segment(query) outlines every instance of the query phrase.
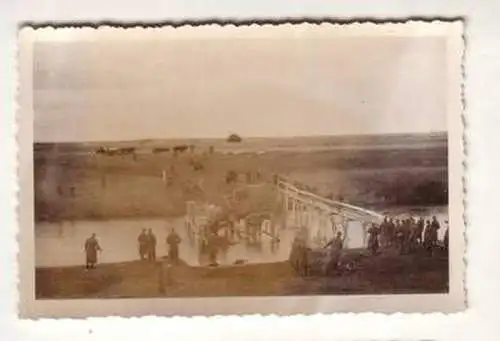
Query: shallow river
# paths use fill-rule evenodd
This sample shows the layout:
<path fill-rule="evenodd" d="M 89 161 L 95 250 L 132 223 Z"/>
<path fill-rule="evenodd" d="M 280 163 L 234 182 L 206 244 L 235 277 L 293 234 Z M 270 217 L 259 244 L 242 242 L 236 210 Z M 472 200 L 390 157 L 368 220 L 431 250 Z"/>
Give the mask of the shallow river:
<path fill-rule="evenodd" d="M 138 258 L 137 237 L 142 229 L 152 229 L 157 239 L 157 258 L 168 254 L 165 239 L 171 227 L 175 227 L 182 240 L 179 251 L 181 259 L 192 265 L 200 265 L 200 258 L 196 243 L 191 243 L 184 228 L 184 218 L 168 220 L 145 220 L 81 221 L 58 223 L 37 223 L 35 229 L 35 263 L 37 267 L 82 265 L 85 258 L 83 247 L 84 242 L 92 233 L 96 233 L 99 242 L 103 250 L 98 261 L 102 263 L 108 263 L 137 260 Z M 269 238 L 263 237 L 260 247 L 245 244 L 241 243 L 231 246 L 226 254 L 219 253 L 218 262 L 225 264 L 231 264 L 238 260 L 243 260 L 250 263 L 258 263 L 282 261 L 288 258 L 295 230 L 280 230 L 280 243 L 274 245 Z M 363 242 L 362 230 L 359 224 L 353 223 L 349 229 L 348 247 L 361 247 Z M 422 211 L 421 215 L 428 217 L 435 214 L 443 227 L 447 217 L 446 208 L 435 208 Z M 440 238 L 442 238 L 445 231 L 444 227 L 440 231 Z M 397 210 L 393 214 L 400 214 Z"/>

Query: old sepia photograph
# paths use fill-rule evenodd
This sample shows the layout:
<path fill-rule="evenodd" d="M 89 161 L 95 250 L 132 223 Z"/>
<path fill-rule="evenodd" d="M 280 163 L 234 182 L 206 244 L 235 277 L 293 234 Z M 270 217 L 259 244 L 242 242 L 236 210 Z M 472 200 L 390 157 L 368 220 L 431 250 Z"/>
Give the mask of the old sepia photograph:
<path fill-rule="evenodd" d="M 354 24 L 212 25 L 148 28 L 25 28 L 20 35 L 20 222 L 21 310 L 35 315 L 112 314 L 158 314 L 188 314 L 202 311 L 229 313 L 281 313 L 278 302 L 294 301 L 294 312 L 384 310 L 406 311 L 457 310 L 464 307 L 463 270 L 464 262 L 462 107 L 461 91 L 462 25 L 456 22 L 413 22 L 396 24 Z"/>

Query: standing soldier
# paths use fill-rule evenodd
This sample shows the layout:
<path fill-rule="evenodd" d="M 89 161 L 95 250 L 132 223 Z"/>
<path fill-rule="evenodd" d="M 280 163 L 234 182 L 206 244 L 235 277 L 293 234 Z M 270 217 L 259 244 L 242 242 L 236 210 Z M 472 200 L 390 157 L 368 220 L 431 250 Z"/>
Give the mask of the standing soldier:
<path fill-rule="evenodd" d="M 390 243 L 390 225 L 387 215 L 380 226 L 379 233 L 380 231 L 380 242 L 379 240 L 380 245 L 384 248 L 388 247 Z"/>
<path fill-rule="evenodd" d="M 148 230 L 147 239 L 147 246 L 148 256 L 148 260 L 153 261 L 157 260 L 156 259 L 156 250 L 157 242 L 156 237 L 153 232 L 151 228 Z"/>
<path fill-rule="evenodd" d="M 172 228 L 166 240 L 167 243 L 169 248 L 168 251 L 168 257 L 171 263 L 178 263 L 179 259 L 179 245 L 181 241 L 180 237 L 176 232 L 174 228 Z"/>
<path fill-rule="evenodd" d="M 87 239 L 84 246 L 86 254 L 86 269 L 94 269 L 97 262 L 97 252 L 102 250 L 96 238 L 96 234 L 94 233 L 93 233 L 90 238 Z"/>
<path fill-rule="evenodd" d="M 389 218 L 387 225 L 388 240 L 389 246 L 393 246 L 394 244 L 394 240 L 396 232 L 396 229 L 395 224 L 393 218 Z"/>
<path fill-rule="evenodd" d="M 145 259 L 148 252 L 148 237 L 146 233 L 146 229 L 142 229 L 142 230 L 138 237 L 138 247 L 139 251 L 140 259 L 143 260 Z"/>
<path fill-rule="evenodd" d="M 372 255 L 376 254 L 378 250 L 379 246 L 379 235 L 381 231 L 379 227 L 376 226 L 376 224 L 372 224 L 372 225 L 368 230 L 369 235 L 368 246 L 369 250 L 372 252 Z"/>
<path fill-rule="evenodd" d="M 421 217 L 418 222 L 417 227 L 417 233 L 418 242 L 419 244 L 423 244 L 423 236 L 425 225 L 425 221 L 423 217 Z"/>
<path fill-rule="evenodd" d="M 398 250 L 401 250 L 402 244 L 402 238 L 403 234 L 402 230 L 401 221 L 398 219 L 396 219 L 395 222 L 395 232 L 394 239 Z"/>
<path fill-rule="evenodd" d="M 433 215 L 431 225 L 431 233 L 430 237 L 431 241 L 431 245 L 434 247 L 436 244 L 437 246 L 438 238 L 438 232 L 440 228 L 440 225 L 435 215 L 434 217 Z"/>
<path fill-rule="evenodd" d="M 344 246 L 345 236 L 343 237 L 341 232 L 337 232 L 336 237 L 326 246 L 329 247 L 328 257 L 328 260 L 326 264 L 326 268 L 324 272 L 325 274 L 329 274 L 335 271 L 337 271 L 342 250 Z"/>
<path fill-rule="evenodd" d="M 410 248 L 410 244 L 411 226 L 411 220 L 406 218 L 403 222 L 402 228 L 403 234 L 402 238 L 403 242 L 402 247 L 402 251 L 403 253 L 407 253 Z"/>
<path fill-rule="evenodd" d="M 218 265 L 217 261 L 218 245 L 218 237 L 217 233 L 211 230 L 209 232 L 208 230 L 207 243 L 207 248 L 209 259 L 209 264 L 210 266 L 214 266 Z"/>
<path fill-rule="evenodd" d="M 424 248 L 429 251 L 432 249 L 432 240 L 431 223 L 428 219 L 426 222 L 426 225 L 424 231 Z"/>

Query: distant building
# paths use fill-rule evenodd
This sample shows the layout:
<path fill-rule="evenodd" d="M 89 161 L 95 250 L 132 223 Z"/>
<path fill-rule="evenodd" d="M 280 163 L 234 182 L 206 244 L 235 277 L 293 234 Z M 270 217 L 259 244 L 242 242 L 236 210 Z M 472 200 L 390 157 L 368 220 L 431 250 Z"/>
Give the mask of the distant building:
<path fill-rule="evenodd" d="M 237 143 L 242 142 L 242 138 L 238 135 L 236 134 L 232 134 L 227 138 L 227 142 L 235 142 Z"/>

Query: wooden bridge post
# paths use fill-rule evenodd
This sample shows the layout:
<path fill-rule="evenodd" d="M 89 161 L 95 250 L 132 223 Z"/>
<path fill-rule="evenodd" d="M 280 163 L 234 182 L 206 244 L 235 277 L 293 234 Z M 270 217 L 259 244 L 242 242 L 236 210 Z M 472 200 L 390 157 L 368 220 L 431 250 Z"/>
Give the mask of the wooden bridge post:
<path fill-rule="evenodd" d="M 342 226 L 343 226 L 344 240 L 344 246 L 347 248 L 349 245 L 349 220 L 345 217 L 343 217 Z"/>
<path fill-rule="evenodd" d="M 364 222 L 362 226 L 363 234 L 363 247 L 366 248 L 367 246 L 367 237 L 369 225 L 368 223 Z"/>
<path fill-rule="evenodd" d="M 310 228 L 314 231 L 314 235 L 316 239 L 317 238 L 320 230 L 319 228 L 318 209 L 314 206 L 311 203 L 311 215 Z"/>
<path fill-rule="evenodd" d="M 328 219 L 327 212 L 323 211 L 321 215 L 321 225 L 320 227 L 322 231 L 322 235 L 324 239 L 327 235 L 328 228 L 327 219 Z"/>
<path fill-rule="evenodd" d="M 312 203 L 309 203 L 307 206 L 307 224 L 309 229 L 311 228 L 313 221 L 313 216 L 314 212 L 313 211 L 313 207 Z"/>
<path fill-rule="evenodd" d="M 300 216 L 300 208 L 301 210 L 300 202 L 298 201 L 296 201 L 295 206 L 295 216 L 294 223 L 296 226 L 296 227 L 301 225 Z"/>

